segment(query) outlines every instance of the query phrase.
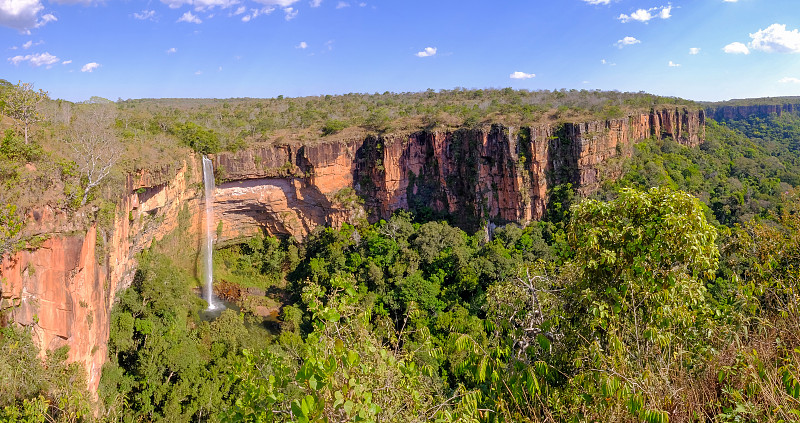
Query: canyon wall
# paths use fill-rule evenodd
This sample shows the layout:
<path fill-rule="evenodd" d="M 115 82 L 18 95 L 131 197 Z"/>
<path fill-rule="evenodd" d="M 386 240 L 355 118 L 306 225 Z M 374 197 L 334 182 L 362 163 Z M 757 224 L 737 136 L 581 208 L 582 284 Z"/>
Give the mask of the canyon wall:
<path fill-rule="evenodd" d="M 95 393 L 100 379 L 101 369 L 107 358 L 111 308 L 117 292 L 131 284 L 136 268 L 136 254 L 177 227 L 180 215 L 191 220 L 188 227 L 199 228 L 202 213 L 198 213 L 198 199 L 201 194 L 191 183 L 201 179 L 197 172 L 203 171 L 191 157 L 175 175 L 138 174 L 127 177 L 125 193 L 117 204 L 113 218 L 102 224 L 95 222 L 87 228 L 81 222 L 88 220 L 80 213 L 72 215 L 46 207 L 32 211 L 26 216 L 25 237 L 32 240 L 25 249 L 0 257 L 0 307 L 10 312 L 10 318 L 17 324 L 31 328 L 35 343 L 43 350 L 69 346 L 69 362 L 81 362 L 85 366 L 90 390 Z M 155 176 L 158 180 L 167 179 L 166 183 L 154 184 Z"/>
<path fill-rule="evenodd" d="M 225 181 L 216 187 L 214 203 L 218 245 L 261 233 L 302 238 L 319 226 L 339 226 L 368 218 L 373 221 L 389 217 L 394 210 L 402 208 L 425 213 L 448 213 L 466 229 L 476 229 L 484 223 L 526 222 L 544 216 L 549 187 L 569 182 L 584 194 L 594 192 L 603 180 L 617 178 L 621 171 L 619 157 L 629 156 L 635 143 L 649 137 L 671 137 L 684 145 L 697 146 L 705 137 L 704 113 L 679 109 L 666 109 L 626 118 L 584 123 L 507 128 L 501 125 L 451 131 L 423 131 L 400 135 L 374 136 L 342 142 L 268 146 L 212 156 L 217 178 Z M 16 323 L 31 328 L 37 343 L 44 349 L 70 346 L 69 360 L 85 364 L 90 388 L 96 393 L 102 365 L 106 361 L 110 311 L 118 291 L 130 285 L 136 268 L 136 255 L 152 243 L 179 227 L 198 242 L 185 248 L 199 249 L 201 223 L 202 167 L 194 154 L 177 171 L 145 172 L 129 176 L 111 222 L 93 224 L 86 228 L 87 216 L 66 213 L 45 207 L 26 215 L 25 237 L 32 239 L 27 248 L 0 258 L 0 308 L 8 310 Z"/>
<path fill-rule="evenodd" d="M 752 116 L 766 117 L 771 114 L 775 114 L 779 116 L 785 113 L 796 113 L 800 112 L 800 104 L 783 104 L 765 105 L 734 106 L 716 106 L 708 107 L 706 111 L 709 117 L 720 122 L 728 120 L 745 119 Z"/>
<path fill-rule="evenodd" d="M 274 146 L 216 155 L 213 159 L 219 174 L 229 181 L 217 187 L 215 205 L 223 242 L 265 231 L 274 235 L 290 235 L 301 239 L 318 225 L 336 226 L 362 216 L 362 210 L 371 221 L 389 217 L 395 209 L 407 209 L 417 212 L 450 214 L 465 228 L 475 230 L 483 223 L 525 222 L 541 218 L 546 208 L 548 187 L 569 182 L 585 195 L 597 190 L 603 180 L 617 178 L 621 171 L 620 163 L 612 163 L 612 158 L 630 156 L 634 143 L 650 137 L 670 137 L 685 145 L 698 146 L 705 137 L 705 112 L 680 109 L 663 109 L 651 113 L 604 121 L 510 128 L 499 125 L 484 128 L 449 131 L 423 131 L 400 135 L 374 136 L 337 143 L 320 143 L 301 146 Z"/>

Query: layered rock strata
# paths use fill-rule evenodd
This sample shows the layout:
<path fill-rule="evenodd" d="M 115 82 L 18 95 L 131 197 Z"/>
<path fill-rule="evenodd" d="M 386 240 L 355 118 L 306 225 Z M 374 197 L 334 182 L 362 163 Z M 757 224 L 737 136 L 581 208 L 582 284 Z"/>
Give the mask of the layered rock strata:
<path fill-rule="evenodd" d="M 737 106 L 715 106 L 707 108 L 707 113 L 710 118 L 720 122 L 729 120 L 744 119 L 754 116 L 765 117 L 774 114 L 780 116 L 784 113 L 796 113 L 800 112 L 800 104 L 790 104 L 761 105 Z"/>
<path fill-rule="evenodd" d="M 27 248 L 0 258 L 0 306 L 16 324 L 29 327 L 44 356 L 46 350 L 69 346 L 69 362 L 81 362 L 85 365 L 90 390 L 95 393 L 100 379 L 101 369 L 107 358 L 111 307 L 118 291 L 130 285 L 136 268 L 136 254 L 177 227 L 180 214 L 189 221 L 186 227 L 199 228 L 198 193 L 190 182 L 198 179 L 198 165 L 191 158 L 168 182 L 150 187 L 154 175 L 144 173 L 128 177 L 126 193 L 116 205 L 115 218 L 104 227 L 93 224 L 87 229 L 74 226 L 83 219 L 46 207 L 31 212 L 26 218 L 25 236 L 34 241 Z"/>
<path fill-rule="evenodd" d="M 618 178 L 621 169 L 608 166 L 611 158 L 629 156 L 635 143 L 652 136 L 659 138 L 670 137 L 685 145 L 698 146 L 706 136 L 704 111 L 665 109 L 626 118 L 584 123 L 510 128 L 497 125 L 486 128 L 449 131 L 422 131 L 405 135 L 373 136 L 361 140 L 300 146 L 275 146 L 218 155 L 214 158 L 216 170 L 230 182 L 220 185 L 216 191 L 215 211 L 223 226 L 221 232 L 225 241 L 263 231 L 275 235 L 291 235 L 301 239 L 318 225 L 337 225 L 352 219 L 362 203 L 371 221 L 389 217 L 395 209 L 408 209 L 418 212 L 451 214 L 464 228 L 475 229 L 483 223 L 525 222 L 541 218 L 546 210 L 548 189 L 557 184 L 570 183 L 585 195 L 595 191 L 603 180 Z"/>

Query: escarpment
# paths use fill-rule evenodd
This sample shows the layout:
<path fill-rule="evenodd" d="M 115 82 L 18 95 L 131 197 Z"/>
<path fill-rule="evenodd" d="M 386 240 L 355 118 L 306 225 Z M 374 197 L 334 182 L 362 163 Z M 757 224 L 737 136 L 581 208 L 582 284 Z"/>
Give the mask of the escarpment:
<path fill-rule="evenodd" d="M 548 188 L 569 182 L 585 195 L 594 192 L 603 180 L 618 178 L 620 170 L 606 166 L 610 158 L 630 156 L 634 143 L 652 136 L 659 138 L 670 137 L 685 145 L 698 146 L 705 137 L 705 116 L 703 111 L 666 109 L 613 120 L 511 128 L 497 125 L 482 128 L 445 131 L 421 131 L 403 135 L 368 136 L 364 139 L 309 145 L 283 145 L 215 155 L 215 169 L 228 181 L 216 189 L 215 208 L 224 241 L 264 231 L 274 235 L 290 235 L 301 239 L 318 225 L 337 225 L 364 216 L 372 220 L 387 218 L 396 209 L 450 214 L 466 229 L 476 229 L 483 223 L 525 222 L 541 218 L 546 208 Z"/>
<path fill-rule="evenodd" d="M 404 134 L 377 135 L 345 141 L 265 146 L 212 156 L 218 180 L 214 201 L 217 243 L 227 243 L 261 233 L 303 238 L 319 226 L 340 226 L 345 223 L 386 218 L 396 209 L 453 215 L 456 222 L 470 230 L 487 223 L 526 222 L 542 218 L 547 207 L 549 189 L 558 184 L 570 183 L 585 195 L 596 190 L 604 180 L 617 178 L 622 170 L 609 165 L 613 158 L 630 156 L 634 143 L 650 137 L 670 137 L 687 146 L 698 146 L 705 138 L 705 112 L 680 109 L 665 109 L 624 118 L 582 123 L 513 127 L 498 125 L 458 130 L 425 130 Z M 146 172 L 130 175 L 111 222 L 80 225 L 81 220 L 45 206 L 29 214 L 24 234 L 33 240 L 26 249 L 2 256 L 0 271 L 2 306 L 16 323 L 31 327 L 37 344 L 46 349 L 70 346 L 69 360 L 85 364 L 91 390 L 96 391 L 107 354 L 110 312 L 118 291 L 130 285 L 136 269 L 136 254 L 177 228 L 198 242 L 185 248 L 199 249 L 199 229 L 204 216 L 199 204 L 202 194 L 202 172 L 198 156 L 187 157 L 179 171 L 164 176 Z"/>
<path fill-rule="evenodd" d="M 709 117 L 717 121 L 723 121 L 748 118 L 752 116 L 765 117 L 774 114 L 779 116 L 785 113 L 796 113 L 800 112 L 800 102 L 793 103 L 771 104 L 745 105 L 721 105 L 708 107 L 706 111 Z"/>
<path fill-rule="evenodd" d="M 95 393 L 100 380 L 102 366 L 107 358 L 111 309 L 117 292 L 131 285 L 136 268 L 136 255 L 155 241 L 182 225 L 190 232 L 199 227 L 201 216 L 197 202 L 199 195 L 192 182 L 200 179 L 197 161 L 189 158 L 177 173 L 168 178 L 166 182 L 151 186 L 154 175 L 147 173 L 128 175 L 126 183 L 126 194 L 118 201 L 112 221 L 93 223 L 87 228 L 77 225 L 83 218 L 46 207 L 31 212 L 26 217 L 25 236 L 31 240 L 25 249 L 0 257 L 0 306 L 8 312 L 15 323 L 31 328 L 34 340 L 42 351 L 69 346 L 68 361 L 84 363 L 90 390 Z"/>

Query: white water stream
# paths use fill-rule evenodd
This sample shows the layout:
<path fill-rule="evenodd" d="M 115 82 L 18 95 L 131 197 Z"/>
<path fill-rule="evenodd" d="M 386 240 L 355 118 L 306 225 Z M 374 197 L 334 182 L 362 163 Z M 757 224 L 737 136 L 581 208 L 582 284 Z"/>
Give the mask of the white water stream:
<path fill-rule="evenodd" d="M 217 307 L 213 302 L 213 264 L 214 220 L 213 200 L 215 187 L 212 161 L 203 155 L 204 198 L 205 196 L 205 221 L 206 225 L 205 236 L 205 244 L 203 253 L 204 267 L 204 277 L 206 289 L 205 296 L 208 303 L 208 310 L 213 310 Z"/>

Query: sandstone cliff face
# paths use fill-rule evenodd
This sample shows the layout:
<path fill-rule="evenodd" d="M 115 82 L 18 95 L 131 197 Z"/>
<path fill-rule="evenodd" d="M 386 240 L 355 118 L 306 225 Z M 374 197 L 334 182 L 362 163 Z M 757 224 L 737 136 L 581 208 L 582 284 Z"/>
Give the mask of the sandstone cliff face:
<path fill-rule="evenodd" d="M 229 181 L 216 189 L 216 218 L 223 222 L 222 241 L 265 231 L 274 235 L 284 234 L 302 238 L 319 225 L 337 226 L 359 214 L 360 209 L 347 190 L 354 189 L 372 221 L 388 217 L 396 209 L 408 209 L 420 212 L 441 212 L 453 215 L 467 228 L 475 229 L 483 222 L 524 222 L 541 218 L 546 208 L 548 187 L 570 182 L 585 194 L 595 191 L 603 180 L 617 178 L 621 170 L 605 166 L 611 157 L 630 156 L 634 143 L 652 136 L 672 138 L 685 145 L 698 146 L 705 137 L 705 112 L 666 109 L 627 118 L 556 126 L 509 128 L 498 125 L 486 129 L 460 130 L 449 132 L 419 132 L 404 136 L 368 137 L 364 140 L 308 146 L 276 146 L 236 153 L 224 153 L 214 157 L 215 167 Z"/>
<path fill-rule="evenodd" d="M 39 235 L 46 239 L 39 245 L 0 258 L 0 287 L 4 308 L 10 307 L 11 318 L 18 324 L 30 327 L 43 356 L 47 350 L 69 345 L 69 362 L 82 362 L 86 368 L 90 390 L 96 392 L 102 368 L 107 356 L 110 311 L 117 291 L 130 285 L 136 268 L 136 254 L 177 227 L 180 208 L 187 207 L 188 211 L 185 215 L 196 220 L 192 227 L 199 227 L 200 216 L 197 212 L 197 192 L 191 186 L 190 181 L 200 180 L 197 171 L 191 172 L 192 163 L 187 163 L 169 182 L 152 187 L 147 185 L 154 175 L 145 174 L 129 176 L 126 193 L 117 205 L 112 227 L 98 228 L 96 223 L 87 229 L 74 227 L 81 219 L 46 207 L 32 212 L 28 217 L 25 232 L 27 236 Z M 193 169 L 199 169 L 195 162 Z"/>
<path fill-rule="evenodd" d="M 784 104 L 780 105 L 763 105 L 741 106 L 728 106 L 710 107 L 706 110 L 709 117 L 717 121 L 722 121 L 747 118 L 751 116 L 756 116 L 765 117 L 771 114 L 776 114 L 779 116 L 785 113 L 797 113 L 800 109 L 800 104 Z"/>

